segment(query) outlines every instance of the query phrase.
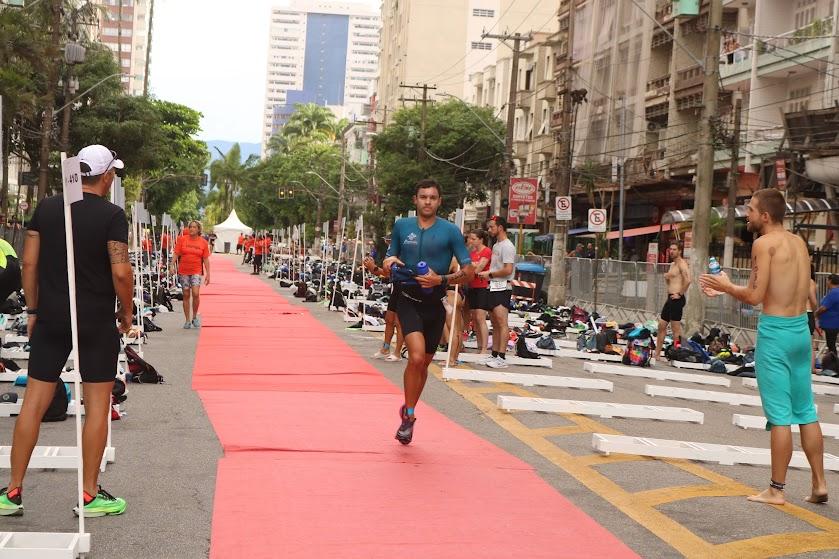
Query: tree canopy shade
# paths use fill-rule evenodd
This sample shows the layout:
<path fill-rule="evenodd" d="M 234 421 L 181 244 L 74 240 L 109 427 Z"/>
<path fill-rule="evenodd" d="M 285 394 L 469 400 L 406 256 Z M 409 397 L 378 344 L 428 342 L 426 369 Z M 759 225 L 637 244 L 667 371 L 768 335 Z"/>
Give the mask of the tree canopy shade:
<path fill-rule="evenodd" d="M 505 127 L 489 108 L 468 106 L 457 99 L 428 106 L 425 135 L 426 147 L 421 146 L 421 109 L 416 107 L 402 109 L 395 114 L 394 121 L 377 136 L 375 146 L 377 161 L 376 176 L 386 212 L 393 215 L 404 213 L 413 208 L 412 198 L 417 180 L 430 177 L 441 185 L 443 192 L 443 212 L 462 206 L 464 200 L 486 200 L 488 190 L 499 185 L 503 160 L 504 144 L 498 139 L 504 137 Z"/>

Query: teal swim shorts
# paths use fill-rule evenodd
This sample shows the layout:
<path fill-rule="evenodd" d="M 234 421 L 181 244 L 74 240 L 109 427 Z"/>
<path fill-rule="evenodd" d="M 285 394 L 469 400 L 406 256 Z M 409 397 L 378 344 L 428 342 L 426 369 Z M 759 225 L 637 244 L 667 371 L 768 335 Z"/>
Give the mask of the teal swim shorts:
<path fill-rule="evenodd" d="M 768 430 L 773 426 L 783 426 L 809 424 L 818 421 L 812 392 L 811 365 L 811 354 L 812 350 L 807 313 L 794 317 L 784 317 L 761 314 L 759 318 L 755 355 L 755 368 L 758 386 Z"/>

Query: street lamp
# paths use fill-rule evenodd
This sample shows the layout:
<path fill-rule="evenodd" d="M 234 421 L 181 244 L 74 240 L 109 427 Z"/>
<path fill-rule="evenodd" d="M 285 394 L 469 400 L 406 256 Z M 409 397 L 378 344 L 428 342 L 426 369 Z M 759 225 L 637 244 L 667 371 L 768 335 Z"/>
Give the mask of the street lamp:
<path fill-rule="evenodd" d="M 338 194 L 340 198 L 340 192 L 323 177 L 318 173 L 314 171 L 307 171 L 306 174 L 309 174 L 317 176 L 321 181 L 325 184 L 337 194 Z"/>

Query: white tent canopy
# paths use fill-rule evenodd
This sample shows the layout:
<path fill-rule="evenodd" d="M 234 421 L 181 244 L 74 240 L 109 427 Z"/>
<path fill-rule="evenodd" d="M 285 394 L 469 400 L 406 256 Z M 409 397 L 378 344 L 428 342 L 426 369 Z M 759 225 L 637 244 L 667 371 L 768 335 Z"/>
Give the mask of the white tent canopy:
<path fill-rule="evenodd" d="M 236 243 L 240 234 L 252 234 L 253 230 L 249 227 L 241 222 L 234 209 L 225 221 L 213 227 L 213 232 L 217 235 L 217 240 L 215 246 L 219 252 L 223 252 L 225 248 L 225 243 L 229 243 L 229 250 L 235 250 Z"/>

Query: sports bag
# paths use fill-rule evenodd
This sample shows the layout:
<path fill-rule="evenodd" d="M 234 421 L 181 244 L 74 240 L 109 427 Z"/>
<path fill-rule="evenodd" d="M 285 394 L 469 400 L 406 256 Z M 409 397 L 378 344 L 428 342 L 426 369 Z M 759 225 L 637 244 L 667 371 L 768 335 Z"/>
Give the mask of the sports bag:
<path fill-rule="evenodd" d="M 645 367 L 649 366 L 651 357 L 651 345 L 648 340 L 634 339 L 629 342 L 627 350 L 623 356 L 622 362 L 627 365 Z"/>
<path fill-rule="evenodd" d="M 57 382 L 53 398 L 43 416 L 42 421 L 47 422 L 55 422 L 67 420 L 67 413 L 69 405 L 69 387 L 62 382 Z"/>
<path fill-rule="evenodd" d="M 127 358 L 129 370 L 132 374 L 132 380 L 137 383 L 159 384 L 164 382 L 163 378 L 150 363 L 141 358 L 137 352 L 129 346 L 125 346 L 124 350 Z"/>

